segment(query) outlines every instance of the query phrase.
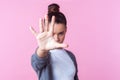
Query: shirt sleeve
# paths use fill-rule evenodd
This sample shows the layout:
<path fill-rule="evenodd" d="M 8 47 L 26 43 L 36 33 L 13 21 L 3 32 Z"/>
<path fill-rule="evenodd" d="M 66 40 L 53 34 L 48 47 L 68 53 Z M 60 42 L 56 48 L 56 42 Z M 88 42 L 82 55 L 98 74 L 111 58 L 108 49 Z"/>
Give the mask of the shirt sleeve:
<path fill-rule="evenodd" d="M 48 59 L 49 58 L 48 55 L 45 57 L 41 58 L 35 53 L 34 53 L 31 58 L 31 64 L 36 73 L 38 74 L 38 72 L 41 72 L 44 66 L 45 67 L 47 65 Z"/>

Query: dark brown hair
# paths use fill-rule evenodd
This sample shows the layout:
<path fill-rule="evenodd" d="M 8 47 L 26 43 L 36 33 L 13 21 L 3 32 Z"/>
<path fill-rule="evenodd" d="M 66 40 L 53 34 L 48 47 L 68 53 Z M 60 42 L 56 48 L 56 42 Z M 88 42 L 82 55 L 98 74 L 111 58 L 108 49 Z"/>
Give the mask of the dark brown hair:
<path fill-rule="evenodd" d="M 67 21 L 66 18 L 62 12 L 61 13 L 59 9 L 60 7 L 58 4 L 54 3 L 53 3 L 49 5 L 48 8 L 48 18 L 50 23 L 51 21 L 52 16 L 55 16 L 55 23 L 59 23 L 57 24 L 61 23 L 65 25 L 66 26 L 67 25 Z"/>

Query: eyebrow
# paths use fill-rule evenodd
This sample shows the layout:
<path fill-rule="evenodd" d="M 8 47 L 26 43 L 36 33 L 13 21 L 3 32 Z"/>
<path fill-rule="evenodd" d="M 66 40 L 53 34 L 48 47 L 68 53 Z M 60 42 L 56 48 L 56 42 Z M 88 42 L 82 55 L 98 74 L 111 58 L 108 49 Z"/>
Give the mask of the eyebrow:
<path fill-rule="evenodd" d="M 59 33 L 59 34 L 64 33 L 64 31 L 60 32 Z"/>
<path fill-rule="evenodd" d="M 64 31 L 60 31 L 62 32 L 58 32 L 58 34 L 61 34 L 66 32 Z M 55 34 L 54 32 L 53 34 Z"/>

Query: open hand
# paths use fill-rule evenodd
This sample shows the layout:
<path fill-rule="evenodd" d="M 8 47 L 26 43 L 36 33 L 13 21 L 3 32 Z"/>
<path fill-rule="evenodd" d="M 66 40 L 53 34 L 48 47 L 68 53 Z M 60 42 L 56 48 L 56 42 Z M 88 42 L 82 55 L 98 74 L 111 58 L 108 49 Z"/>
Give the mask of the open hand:
<path fill-rule="evenodd" d="M 43 51 L 47 51 L 52 49 L 61 48 L 65 48 L 69 46 L 66 44 L 56 42 L 53 36 L 53 30 L 55 22 L 55 16 L 52 16 L 52 19 L 50 24 L 48 21 L 48 17 L 46 14 L 45 19 L 45 21 L 42 20 L 44 19 L 40 19 L 39 22 L 39 30 L 41 31 L 37 32 L 35 31 L 33 27 L 30 27 L 31 32 L 32 32 L 37 40 L 38 45 L 42 52 Z"/>

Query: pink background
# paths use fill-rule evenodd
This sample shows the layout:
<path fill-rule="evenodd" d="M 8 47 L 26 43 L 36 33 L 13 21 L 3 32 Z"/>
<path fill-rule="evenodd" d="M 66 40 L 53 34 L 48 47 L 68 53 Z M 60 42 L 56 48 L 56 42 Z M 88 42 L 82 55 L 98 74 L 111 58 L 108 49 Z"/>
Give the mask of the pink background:
<path fill-rule="evenodd" d="M 34 26 L 36 30 L 37 28 L 38 30 L 38 21 L 41 16 L 43 18 L 44 14 L 46 13 L 48 4 L 52 3 L 53 2 L 59 3 L 61 7 L 61 11 L 66 15 L 68 22 L 68 32 L 66 36 L 65 42 L 66 42 L 71 46 L 68 49 L 72 51 L 75 54 L 78 64 L 79 73 L 78 73 L 80 80 L 120 80 L 120 0 L 65 0 L 14 0 L 0 0 L 0 80 L 37 80 L 37 77 L 31 66 L 31 61 L 30 63 L 31 56 L 35 50 L 37 46 L 36 40 L 29 30 L 29 26 Z"/>

